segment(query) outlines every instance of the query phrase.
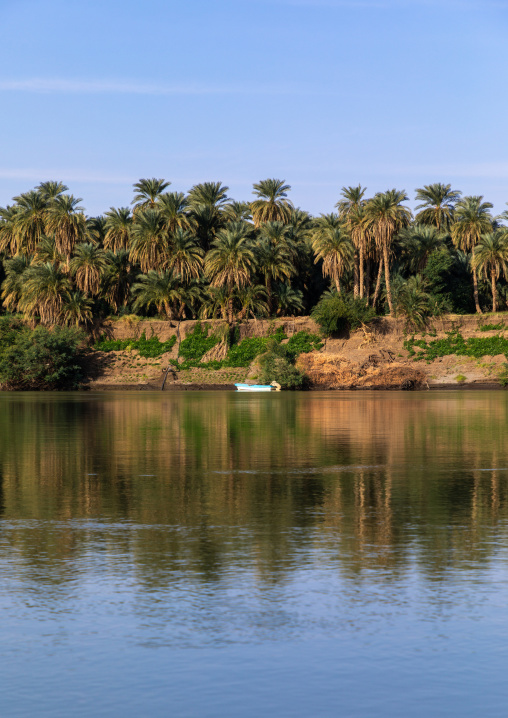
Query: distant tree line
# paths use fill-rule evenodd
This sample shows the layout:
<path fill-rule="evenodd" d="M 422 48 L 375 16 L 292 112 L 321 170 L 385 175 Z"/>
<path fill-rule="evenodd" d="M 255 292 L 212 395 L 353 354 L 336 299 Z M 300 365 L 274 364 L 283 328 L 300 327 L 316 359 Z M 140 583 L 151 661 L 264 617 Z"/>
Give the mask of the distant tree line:
<path fill-rule="evenodd" d="M 154 178 L 141 180 L 134 185 L 134 197 L 129 207 L 111 208 L 102 216 L 90 217 L 64 184 L 52 181 L 43 182 L 34 189 L 13 198 L 13 204 L 0 209 L 0 248 L 3 270 L 1 293 L 4 311 L 23 314 L 31 323 L 84 326 L 112 314 L 158 315 L 168 319 L 219 318 L 231 322 L 245 318 L 305 314 L 326 302 L 349 301 L 378 312 L 407 317 L 416 327 L 429 316 L 451 311 L 462 313 L 507 307 L 508 211 L 494 218 L 491 204 L 479 196 L 466 196 L 445 184 L 435 183 L 416 190 L 417 207 L 415 217 L 407 206 L 407 192 L 391 189 L 368 198 L 364 187 L 343 187 L 334 212 L 316 217 L 294 206 L 289 198 L 290 186 L 275 178 L 254 183 L 252 202 L 238 202 L 228 197 L 228 188 L 217 181 L 197 184 L 186 194 L 168 191 L 170 182 Z"/>

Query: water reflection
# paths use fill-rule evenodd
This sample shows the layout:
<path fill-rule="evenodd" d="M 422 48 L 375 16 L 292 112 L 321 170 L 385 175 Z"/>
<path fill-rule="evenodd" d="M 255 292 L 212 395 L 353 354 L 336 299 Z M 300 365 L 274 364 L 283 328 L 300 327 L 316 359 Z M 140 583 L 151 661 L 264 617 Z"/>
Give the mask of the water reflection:
<path fill-rule="evenodd" d="M 506 538 L 508 459 L 505 446 L 507 395 L 499 393 L 403 394 L 289 394 L 241 397 L 233 394 L 3 395 L 0 401 L 0 506 L 3 527 L 0 558 L 14 562 L 26 579 L 57 584 L 71 581 L 86 566 L 110 561 L 108 571 L 132 569 L 135 581 L 147 590 L 167 585 L 184 575 L 202 583 L 219 582 L 234 571 L 253 570 L 256 580 L 273 586 L 307 565 L 335 565 L 344 577 L 356 580 L 375 571 L 390 582 L 415 569 L 433 582 L 462 567 L 487 565 Z"/>

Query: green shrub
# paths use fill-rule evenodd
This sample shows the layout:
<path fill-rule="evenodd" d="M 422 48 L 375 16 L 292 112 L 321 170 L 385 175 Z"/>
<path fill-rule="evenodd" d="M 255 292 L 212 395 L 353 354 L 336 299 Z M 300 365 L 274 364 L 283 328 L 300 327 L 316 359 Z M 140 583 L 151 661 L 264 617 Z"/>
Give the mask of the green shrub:
<path fill-rule="evenodd" d="M 191 333 L 181 342 L 179 350 L 179 356 L 184 358 L 185 362 L 199 362 L 204 355 L 219 342 L 219 337 L 213 335 L 209 335 L 208 327 L 202 325 L 198 322 Z"/>
<path fill-rule="evenodd" d="M 84 337 L 81 331 L 73 328 L 56 327 L 51 331 L 44 327 L 38 327 L 32 331 L 27 328 L 16 329 L 14 334 L 10 333 L 7 345 L 6 332 L 0 331 L 2 345 L 0 351 L 0 380 L 6 388 L 18 390 L 40 390 L 73 389 L 78 387 L 83 379 L 81 344 Z"/>
<path fill-rule="evenodd" d="M 304 387 L 305 383 L 305 375 L 300 371 L 285 358 L 278 353 L 270 350 L 260 357 L 260 370 L 259 379 L 261 384 L 268 384 L 274 381 L 278 382 L 283 389 L 300 389 Z"/>
<path fill-rule="evenodd" d="M 313 310 L 311 316 L 321 328 L 324 334 L 328 335 L 339 331 L 354 330 L 371 321 L 375 318 L 376 314 L 374 309 L 368 306 L 364 299 L 356 298 L 349 295 L 342 295 L 335 292 L 327 292 L 320 300 Z"/>
<path fill-rule="evenodd" d="M 144 331 L 139 339 L 130 338 L 121 340 L 109 340 L 102 337 L 95 345 L 95 349 L 106 352 L 112 351 L 131 350 L 136 349 L 143 358 L 155 358 L 171 350 L 176 342 L 176 336 L 171 337 L 168 341 L 162 342 L 155 336 L 147 339 Z"/>

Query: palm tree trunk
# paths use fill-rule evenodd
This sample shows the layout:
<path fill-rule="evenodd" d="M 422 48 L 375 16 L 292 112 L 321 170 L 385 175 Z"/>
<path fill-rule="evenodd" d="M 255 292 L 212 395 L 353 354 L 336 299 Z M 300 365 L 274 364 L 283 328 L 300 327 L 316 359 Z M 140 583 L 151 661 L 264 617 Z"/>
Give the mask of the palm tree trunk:
<path fill-rule="evenodd" d="M 492 310 L 495 314 L 497 311 L 497 295 L 496 280 L 495 271 L 493 267 L 491 270 L 491 284 L 492 292 L 493 304 L 493 308 Z"/>
<path fill-rule="evenodd" d="M 228 323 L 231 325 L 233 322 L 233 298 L 231 292 L 228 301 Z"/>
<path fill-rule="evenodd" d="M 474 261 L 475 257 L 474 248 L 472 250 L 473 279 L 474 297 L 476 312 L 481 314 L 482 312 L 479 304 L 478 285 L 477 274 L 476 269 L 474 266 Z"/>
<path fill-rule="evenodd" d="M 272 314 L 273 306 L 272 289 L 271 278 L 270 274 L 267 273 L 265 276 L 265 280 L 267 292 L 267 300 L 269 312 L 269 316 L 273 315 Z"/>
<path fill-rule="evenodd" d="M 380 290 L 381 282 L 381 278 L 383 270 L 383 261 L 380 257 L 378 271 L 375 289 L 372 306 L 375 308 L 376 306 Z"/>
<path fill-rule="evenodd" d="M 364 298 L 364 255 L 363 244 L 361 244 L 359 248 L 359 294 L 360 298 Z"/>
<path fill-rule="evenodd" d="M 386 292 L 390 313 L 390 315 L 394 315 L 393 303 L 392 301 L 390 280 L 389 267 L 388 249 L 386 244 L 384 244 L 383 251 L 385 271 L 385 276 Z"/>
<path fill-rule="evenodd" d="M 337 293 L 340 294 L 341 294 L 341 289 L 340 282 L 338 274 L 335 277 L 335 281 Z"/>
<path fill-rule="evenodd" d="M 357 252 L 355 250 L 354 259 L 354 298 L 358 297 L 359 289 L 359 260 Z"/>
<path fill-rule="evenodd" d="M 365 296 L 368 304 L 370 297 L 371 271 L 371 260 L 368 256 L 365 263 L 365 270 L 366 268 L 365 277 Z"/>

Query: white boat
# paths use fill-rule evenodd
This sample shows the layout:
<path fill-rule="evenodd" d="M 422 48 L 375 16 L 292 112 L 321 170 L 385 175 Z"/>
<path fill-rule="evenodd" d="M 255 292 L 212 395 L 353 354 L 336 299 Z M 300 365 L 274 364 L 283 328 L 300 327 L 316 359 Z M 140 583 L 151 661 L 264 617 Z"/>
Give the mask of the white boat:
<path fill-rule="evenodd" d="M 254 385 L 243 383 L 236 383 L 235 386 L 238 391 L 260 392 L 281 391 L 281 386 L 277 382 L 273 382 L 268 385 Z"/>

